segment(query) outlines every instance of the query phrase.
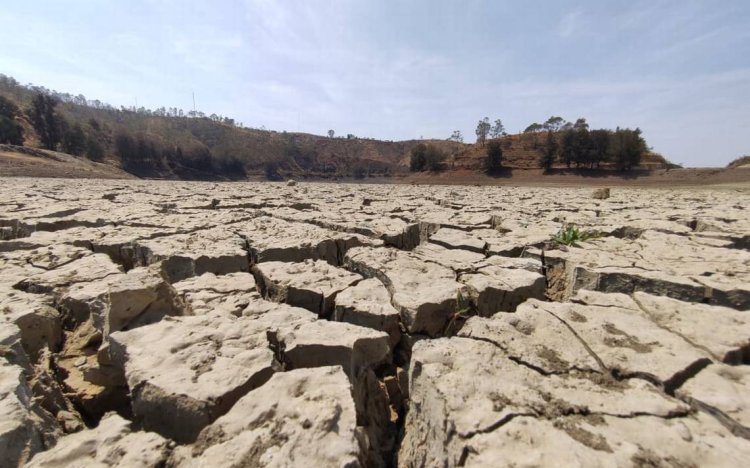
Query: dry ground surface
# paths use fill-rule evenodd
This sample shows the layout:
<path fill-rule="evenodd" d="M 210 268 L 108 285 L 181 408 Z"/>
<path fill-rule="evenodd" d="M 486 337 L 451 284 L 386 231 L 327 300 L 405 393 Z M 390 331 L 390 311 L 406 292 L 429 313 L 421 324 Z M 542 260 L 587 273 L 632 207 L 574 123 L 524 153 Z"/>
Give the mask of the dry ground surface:
<path fill-rule="evenodd" d="M 0 192 L 0 466 L 503 466 L 744 466 L 750 458 L 750 194 L 747 189 L 612 189 L 610 197 L 593 198 L 591 189 L 530 187 L 164 182 L 2 178 Z M 551 240 L 566 222 L 593 236 L 566 247 Z"/>

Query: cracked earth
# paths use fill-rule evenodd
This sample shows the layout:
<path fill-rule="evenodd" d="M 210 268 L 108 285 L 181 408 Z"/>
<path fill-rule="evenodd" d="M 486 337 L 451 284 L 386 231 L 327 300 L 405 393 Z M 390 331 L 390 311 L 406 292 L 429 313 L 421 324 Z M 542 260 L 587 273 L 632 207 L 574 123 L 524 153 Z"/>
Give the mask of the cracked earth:
<path fill-rule="evenodd" d="M 593 198 L 591 189 L 429 186 L 2 179 L 0 197 L 0 466 L 373 466 L 743 466 L 750 457 L 750 198 L 747 191 L 613 189 L 610 198 Z M 597 234 L 569 247 L 550 241 L 565 222 Z"/>

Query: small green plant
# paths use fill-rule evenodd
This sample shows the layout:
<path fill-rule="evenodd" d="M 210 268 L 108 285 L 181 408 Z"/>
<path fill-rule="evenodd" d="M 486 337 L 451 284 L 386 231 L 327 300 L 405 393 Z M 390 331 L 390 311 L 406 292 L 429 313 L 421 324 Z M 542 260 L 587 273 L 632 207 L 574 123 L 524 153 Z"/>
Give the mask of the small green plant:
<path fill-rule="evenodd" d="M 446 326 L 443 332 L 443 336 L 447 336 L 454 331 L 453 328 L 455 327 L 458 320 L 464 320 L 468 319 L 472 312 L 473 307 L 469 299 L 465 298 L 459 290 L 457 297 L 456 310 L 451 315 L 451 317 Z"/>
<path fill-rule="evenodd" d="M 583 230 L 574 224 L 564 223 L 557 234 L 553 236 L 552 240 L 557 243 L 568 246 L 578 246 L 578 243 L 598 238 L 599 234 L 594 231 Z"/>

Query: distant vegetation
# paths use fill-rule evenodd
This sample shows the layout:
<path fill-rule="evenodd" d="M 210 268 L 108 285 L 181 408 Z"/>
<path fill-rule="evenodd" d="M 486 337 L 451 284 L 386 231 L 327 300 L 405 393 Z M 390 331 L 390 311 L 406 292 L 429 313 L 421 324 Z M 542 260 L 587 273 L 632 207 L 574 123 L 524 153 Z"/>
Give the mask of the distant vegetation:
<path fill-rule="evenodd" d="M 444 163 L 447 156 L 441 149 L 432 144 L 428 144 L 420 143 L 411 150 L 410 163 L 410 171 L 440 171 L 445 168 Z"/>
<path fill-rule="evenodd" d="M 572 166 L 591 169 L 611 165 L 622 171 L 630 170 L 640 165 L 642 157 L 649 151 L 647 145 L 641 134 L 641 130 L 622 129 L 618 127 L 616 130 L 602 129 L 590 130 L 585 118 L 578 118 L 575 123 L 568 122 L 558 116 L 552 116 L 543 124 L 533 123 L 525 129 L 524 134 L 533 134 L 546 132 L 545 142 L 539 162 L 539 166 L 548 171 L 558 162 L 563 163 L 568 169 Z"/>
<path fill-rule="evenodd" d="M 727 167 L 730 168 L 737 168 L 743 166 L 750 166 L 750 155 L 746 155 L 736 159 L 729 163 Z"/>
<path fill-rule="evenodd" d="M 449 169 L 495 172 L 505 167 L 542 168 L 549 171 L 556 167 L 597 168 L 628 170 L 638 166 L 648 149 L 639 129 L 590 130 L 584 118 L 572 123 L 553 116 L 542 124 L 530 124 L 522 135 L 508 135 L 501 120 L 485 117 L 477 122 L 476 145 L 465 145 L 462 132 L 456 129 L 447 140 L 434 140 L 390 142 L 358 137 L 350 133 L 338 138 L 333 128 L 324 136 L 249 128 L 229 117 L 195 110 L 187 112 L 175 107 L 154 109 L 115 107 L 102 102 L 30 85 L 22 85 L 12 78 L 0 74 L 0 144 L 24 145 L 68 153 L 115 166 L 142 177 L 194 179 L 244 179 L 248 174 L 279 181 L 287 177 L 363 178 L 394 175 L 408 171 L 441 171 Z"/>

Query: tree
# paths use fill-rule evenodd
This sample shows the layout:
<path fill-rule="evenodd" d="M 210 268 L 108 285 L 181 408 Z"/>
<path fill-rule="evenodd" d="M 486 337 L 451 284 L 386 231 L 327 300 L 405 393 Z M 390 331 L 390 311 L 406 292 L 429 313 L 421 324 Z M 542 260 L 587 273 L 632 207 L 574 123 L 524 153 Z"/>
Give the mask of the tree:
<path fill-rule="evenodd" d="M 104 157 L 104 149 L 101 143 L 93 136 L 89 135 L 86 146 L 86 155 L 90 160 L 95 161 L 101 161 Z"/>
<path fill-rule="evenodd" d="M 523 133 L 536 133 L 542 131 L 544 128 L 544 126 L 538 123 L 532 123 L 525 129 Z"/>
<path fill-rule="evenodd" d="M 333 129 L 329 129 L 327 133 L 329 138 L 333 139 L 335 135 L 335 133 Z"/>
<path fill-rule="evenodd" d="M 576 157 L 576 136 L 575 131 L 569 130 L 562 133 L 562 139 L 560 148 L 560 152 L 561 158 L 568 168 L 570 168 L 571 164 L 575 161 Z"/>
<path fill-rule="evenodd" d="M 598 129 L 590 131 L 590 140 L 592 159 L 591 163 L 593 168 L 595 164 L 598 168 L 602 163 L 607 162 L 609 155 L 609 148 L 611 131 L 603 129 Z"/>
<path fill-rule="evenodd" d="M 505 129 L 501 121 L 501 119 L 497 119 L 494 123 L 490 130 L 490 134 L 491 138 L 498 138 L 503 135 L 505 134 Z"/>
<path fill-rule="evenodd" d="M 450 137 L 449 136 L 448 141 L 452 141 L 456 142 L 463 143 L 464 141 L 461 130 L 454 130 Z"/>
<path fill-rule="evenodd" d="M 82 127 L 76 122 L 71 128 L 64 120 L 60 120 L 62 137 L 61 146 L 64 152 L 78 156 L 83 154 L 87 147 L 87 139 Z"/>
<path fill-rule="evenodd" d="M 427 170 L 434 171 L 440 171 L 444 169 L 444 162 L 446 158 L 446 154 L 436 146 L 430 144 L 426 146 L 425 155 L 425 166 Z"/>
<path fill-rule="evenodd" d="M 488 134 L 491 128 L 490 122 L 488 117 L 485 118 L 479 121 L 475 132 L 477 136 L 477 143 L 484 145 Z"/>
<path fill-rule="evenodd" d="M 619 127 L 612 133 L 609 146 L 611 155 L 617 169 L 623 171 L 627 171 L 639 165 L 642 157 L 648 149 L 645 141 L 641 136 L 641 129 L 620 129 Z"/>
<path fill-rule="evenodd" d="M 540 161 L 540 165 L 545 171 L 549 171 L 552 167 L 556 159 L 559 146 L 555 137 L 554 132 L 548 131 L 546 137 L 545 144 L 541 160 Z"/>
<path fill-rule="evenodd" d="M 501 142 L 492 140 L 488 143 L 486 152 L 487 156 L 486 165 L 487 171 L 491 173 L 496 172 L 502 168 L 502 164 L 503 152 Z"/>
<path fill-rule="evenodd" d="M 267 180 L 276 181 L 284 179 L 279 173 L 279 164 L 275 161 L 269 161 L 265 163 L 264 172 Z"/>
<path fill-rule="evenodd" d="M 551 131 L 559 131 L 562 126 L 566 123 L 564 119 L 558 116 L 551 116 L 543 125 L 544 130 Z"/>
<path fill-rule="evenodd" d="M 426 164 L 426 158 L 425 154 L 427 149 L 427 145 L 421 143 L 411 149 L 410 156 L 410 171 L 424 171 Z"/>
<path fill-rule="evenodd" d="M 60 123 L 55 111 L 58 101 L 49 94 L 39 93 L 34 96 L 29 113 L 30 120 L 40 138 L 43 147 L 47 149 L 54 150 L 60 141 Z"/>
<path fill-rule="evenodd" d="M 581 130 L 583 129 L 588 130 L 589 126 L 585 118 L 578 118 L 575 123 L 574 123 L 572 128 L 576 130 Z"/>
<path fill-rule="evenodd" d="M 23 145 L 24 140 L 23 131 L 23 127 L 18 123 L 16 119 L 20 114 L 18 107 L 14 103 L 2 96 L 0 96 L 0 143 L 2 144 Z"/>

